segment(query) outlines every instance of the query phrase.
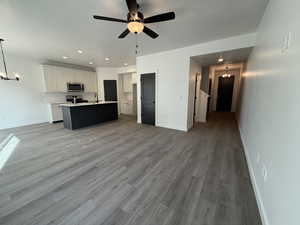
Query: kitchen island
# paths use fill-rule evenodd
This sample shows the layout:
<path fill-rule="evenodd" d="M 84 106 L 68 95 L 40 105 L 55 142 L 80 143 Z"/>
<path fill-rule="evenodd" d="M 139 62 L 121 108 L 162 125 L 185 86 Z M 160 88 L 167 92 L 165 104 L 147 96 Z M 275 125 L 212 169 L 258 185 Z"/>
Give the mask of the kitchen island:
<path fill-rule="evenodd" d="M 116 101 L 106 101 L 104 102 L 91 103 L 63 104 L 60 105 L 62 110 L 63 115 L 64 127 L 72 130 L 89 126 L 95 125 L 103 122 L 110 121 L 118 119 L 118 106 Z"/>

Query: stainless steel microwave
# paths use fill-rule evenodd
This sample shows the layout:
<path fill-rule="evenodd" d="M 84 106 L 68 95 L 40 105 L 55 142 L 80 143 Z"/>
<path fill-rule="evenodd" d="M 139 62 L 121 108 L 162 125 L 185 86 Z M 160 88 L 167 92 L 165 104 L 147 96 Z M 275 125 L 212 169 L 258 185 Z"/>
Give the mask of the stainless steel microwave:
<path fill-rule="evenodd" d="M 68 92 L 84 92 L 84 84 L 80 83 L 67 83 L 67 88 Z"/>

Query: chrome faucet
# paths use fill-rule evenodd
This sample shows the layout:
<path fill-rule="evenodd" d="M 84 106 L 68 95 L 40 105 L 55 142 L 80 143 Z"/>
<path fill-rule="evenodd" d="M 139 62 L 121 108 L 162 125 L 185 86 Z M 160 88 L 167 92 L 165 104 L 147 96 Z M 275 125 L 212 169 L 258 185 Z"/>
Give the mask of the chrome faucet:
<path fill-rule="evenodd" d="M 77 102 L 77 96 L 73 96 L 73 104 L 76 104 Z"/>

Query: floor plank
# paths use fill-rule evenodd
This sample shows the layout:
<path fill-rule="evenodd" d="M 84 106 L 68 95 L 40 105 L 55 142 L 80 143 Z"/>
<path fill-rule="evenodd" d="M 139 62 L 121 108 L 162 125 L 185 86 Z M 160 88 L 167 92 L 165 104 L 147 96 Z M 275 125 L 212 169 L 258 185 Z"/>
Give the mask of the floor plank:
<path fill-rule="evenodd" d="M 9 225 L 135 225 L 261 225 L 260 219 L 252 188 L 239 134 L 233 115 L 229 113 L 215 113 L 210 115 L 208 124 L 198 124 L 188 133 L 167 129 L 137 124 L 129 117 L 121 117 L 121 120 L 73 131 L 64 129 L 62 124 L 40 124 L 0 131 L 0 138 L 3 139 L 11 133 L 21 141 L 0 173 L 0 224 Z"/>

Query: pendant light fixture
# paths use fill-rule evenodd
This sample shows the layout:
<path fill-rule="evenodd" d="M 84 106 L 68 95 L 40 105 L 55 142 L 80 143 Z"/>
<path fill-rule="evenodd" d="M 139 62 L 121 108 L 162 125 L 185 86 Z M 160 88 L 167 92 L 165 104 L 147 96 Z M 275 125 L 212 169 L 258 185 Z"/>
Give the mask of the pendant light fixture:
<path fill-rule="evenodd" d="M 227 65 L 226 69 L 225 74 L 222 75 L 222 78 L 230 78 L 232 76 L 229 72 L 229 69 Z"/>
<path fill-rule="evenodd" d="M 15 73 L 15 78 L 10 78 L 9 79 L 8 74 L 5 58 L 3 47 L 3 45 L 4 39 L 2 39 L 0 38 L 1 51 L 2 55 L 2 59 L 5 72 L 6 73 L 0 73 L 0 79 L 3 80 L 12 80 L 19 81 L 20 79 L 20 78 L 19 74 Z"/>

